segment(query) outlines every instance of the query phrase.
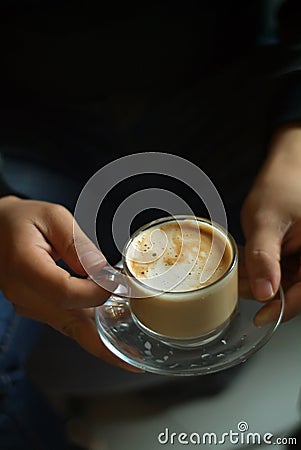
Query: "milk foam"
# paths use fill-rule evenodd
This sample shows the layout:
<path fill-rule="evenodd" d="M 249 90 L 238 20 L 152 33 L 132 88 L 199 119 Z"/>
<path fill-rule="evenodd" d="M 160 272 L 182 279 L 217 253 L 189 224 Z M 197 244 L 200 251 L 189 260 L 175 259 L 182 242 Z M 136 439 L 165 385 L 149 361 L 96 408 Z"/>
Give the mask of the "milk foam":
<path fill-rule="evenodd" d="M 159 290 L 175 292 L 192 291 L 211 284 L 222 277 L 229 267 L 232 259 L 232 251 L 229 244 L 220 232 L 210 226 L 191 219 L 173 221 L 157 225 L 139 233 L 132 241 L 126 253 L 126 262 L 131 273 L 145 285 Z"/>

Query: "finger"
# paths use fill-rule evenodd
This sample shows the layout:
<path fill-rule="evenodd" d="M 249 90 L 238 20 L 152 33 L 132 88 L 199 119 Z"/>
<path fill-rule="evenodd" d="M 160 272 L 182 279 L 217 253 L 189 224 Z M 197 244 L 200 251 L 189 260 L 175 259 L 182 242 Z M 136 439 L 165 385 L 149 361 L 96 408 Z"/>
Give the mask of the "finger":
<path fill-rule="evenodd" d="M 281 276 L 280 261 L 281 243 L 287 228 L 278 217 L 264 212 L 253 216 L 251 220 L 249 221 L 245 231 L 246 236 L 245 259 L 246 267 L 249 275 L 251 287 L 254 295 L 257 300 L 265 301 L 273 297 L 279 287 Z"/>
<path fill-rule="evenodd" d="M 284 291 L 287 292 L 290 287 L 301 281 L 301 273 L 300 256 L 297 252 L 296 254 L 282 256 L 281 263 L 282 277 L 281 281 Z"/>
<path fill-rule="evenodd" d="M 18 272 L 22 273 L 23 283 L 30 286 L 33 292 L 43 300 L 53 303 L 62 309 L 81 308 L 96 306 L 104 303 L 115 290 L 117 286 L 115 282 L 107 280 L 104 288 L 88 279 L 83 279 L 71 276 L 67 271 L 57 265 L 47 251 L 39 247 L 30 247 L 24 251 L 20 258 L 19 267 L 23 270 Z"/>
<path fill-rule="evenodd" d="M 292 286 L 285 294 L 285 305 L 284 312 L 283 321 L 287 321 L 291 319 L 301 313 L 301 282 L 298 282 Z"/>
<path fill-rule="evenodd" d="M 91 271 L 100 270 L 106 265 L 106 260 L 103 254 L 97 248 L 94 244 L 85 234 L 78 225 L 70 212 L 60 205 L 53 205 L 51 212 L 43 223 L 39 223 L 39 229 L 51 244 L 59 256 L 77 273 L 83 275 L 91 274 Z"/>
<path fill-rule="evenodd" d="M 269 323 L 276 322 L 279 317 L 281 310 L 281 301 L 277 300 L 265 304 L 265 305 L 257 312 L 254 318 L 254 322 L 255 326 L 260 327 L 261 327 Z"/>
<path fill-rule="evenodd" d="M 83 309 L 70 315 L 68 314 L 59 321 L 58 328 L 55 323 L 55 328 L 76 341 L 84 349 L 95 356 L 109 363 L 117 366 L 129 371 L 138 372 L 142 371 L 126 363 L 110 352 L 102 342 L 97 332 L 94 320 L 89 317 Z"/>
<path fill-rule="evenodd" d="M 62 311 L 56 308 L 52 305 L 35 312 L 33 317 L 32 311 L 25 307 L 26 306 L 15 305 L 16 312 L 25 317 L 29 317 L 41 322 L 46 323 L 58 331 L 76 341 L 83 349 L 97 357 L 111 364 L 133 372 L 142 372 L 141 370 L 124 362 L 108 350 L 102 342 L 97 332 L 94 320 L 91 317 L 91 311 L 81 310 Z"/>
<path fill-rule="evenodd" d="M 296 316 L 301 313 L 301 282 L 298 282 L 288 290 L 285 294 L 285 300 L 284 311 L 282 321 L 284 322 L 290 320 Z M 254 322 L 256 326 L 262 326 L 268 323 L 275 321 L 279 317 L 281 306 L 281 301 L 274 301 L 268 304 L 267 304 L 259 311 L 255 317 Z"/>
<path fill-rule="evenodd" d="M 285 237 L 285 241 L 284 241 L 282 249 L 282 253 L 285 255 L 291 255 L 296 253 L 300 253 L 301 247 L 301 222 L 299 221 L 294 224 L 291 227 Z"/>

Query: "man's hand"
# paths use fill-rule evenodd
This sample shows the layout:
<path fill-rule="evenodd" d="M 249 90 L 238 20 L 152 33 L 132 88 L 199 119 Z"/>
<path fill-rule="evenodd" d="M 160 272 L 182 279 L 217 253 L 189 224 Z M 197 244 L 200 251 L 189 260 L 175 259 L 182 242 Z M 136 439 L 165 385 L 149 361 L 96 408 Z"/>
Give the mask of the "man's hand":
<path fill-rule="evenodd" d="M 301 241 L 301 128 L 292 126 L 284 128 L 277 133 L 272 143 L 271 150 L 246 200 L 242 210 L 242 224 L 246 238 L 245 263 L 255 298 L 261 301 L 267 301 L 277 292 L 281 280 L 286 292 L 285 296 L 286 300 L 284 316 L 284 320 L 288 320 L 301 312 L 301 274 L 300 263 Z M 257 325 L 261 325 L 275 319 L 279 312 L 277 303 L 266 304 L 256 319 Z"/>
<path fill-rule="evenodd" d="M 0 256 L 0 288 L 4 294 L 14 305 L 16 311 L 22 315 L 48 324 L 59 331 L 75 340 L 87 351 L 112 363 L 130 370 L 137 371 L 123 362 L 109 352 L 100 341 L 93 319 L 93 309 L 88 308 L 104 303 L 111 294 L 89 279 L 73 277 L 65 270 L 57 265 L 56 261 L 61 259 L 76 273 L 83 276 L 87 276 L 78 258 L 73 239 L 73 217 L 68 210 L 59 205 L 39 201 L 23 200 L 13 196 L 9 196 L 0 199 L 0 233 L 1 237 Z M 82 256 L 85 260 L 85 266 L 100 269 L 106 264 L 106 260 L 84 233 L 79 228 L 77 234 Z"/>

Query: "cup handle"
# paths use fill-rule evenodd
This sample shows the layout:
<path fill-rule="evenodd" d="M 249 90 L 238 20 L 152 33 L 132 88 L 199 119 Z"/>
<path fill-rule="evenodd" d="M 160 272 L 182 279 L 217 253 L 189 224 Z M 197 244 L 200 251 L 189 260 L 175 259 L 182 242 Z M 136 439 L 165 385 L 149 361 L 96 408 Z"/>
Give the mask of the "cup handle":
<path fill-rule="evenodd" d="M 107 265 L 99 271 L 95 272 L 94 274 L 90 274 L 88 278 L 114 295 L 118 295 L 118 297 L 128 299 L 129 288 L 126 275 L 124 274 L 123 267 L 113 266 Z"/>

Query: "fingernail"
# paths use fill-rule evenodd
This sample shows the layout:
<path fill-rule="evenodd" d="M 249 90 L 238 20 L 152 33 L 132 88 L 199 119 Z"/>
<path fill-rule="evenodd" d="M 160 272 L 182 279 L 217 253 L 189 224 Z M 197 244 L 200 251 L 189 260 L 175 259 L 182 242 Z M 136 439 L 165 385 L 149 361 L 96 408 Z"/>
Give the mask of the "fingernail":
<path fill-rule="evenodd" d="M 104 265 L 102 264 L 106 261 L 104 257 L 100 252 L 90 251 L 81 256 L 81 261 L 84 267 L 84 268 L 89 269 L 93 268 L 98 265 Z"/>
<path fill-rule="evenodd" d="M 256 282 L 253 284 L 254 292 L 256 299 L 261 300 L 267 300 L 274 296 L 275 295 L 271 282 L 266 279 L 260 278 L 254 281 Z"/>

